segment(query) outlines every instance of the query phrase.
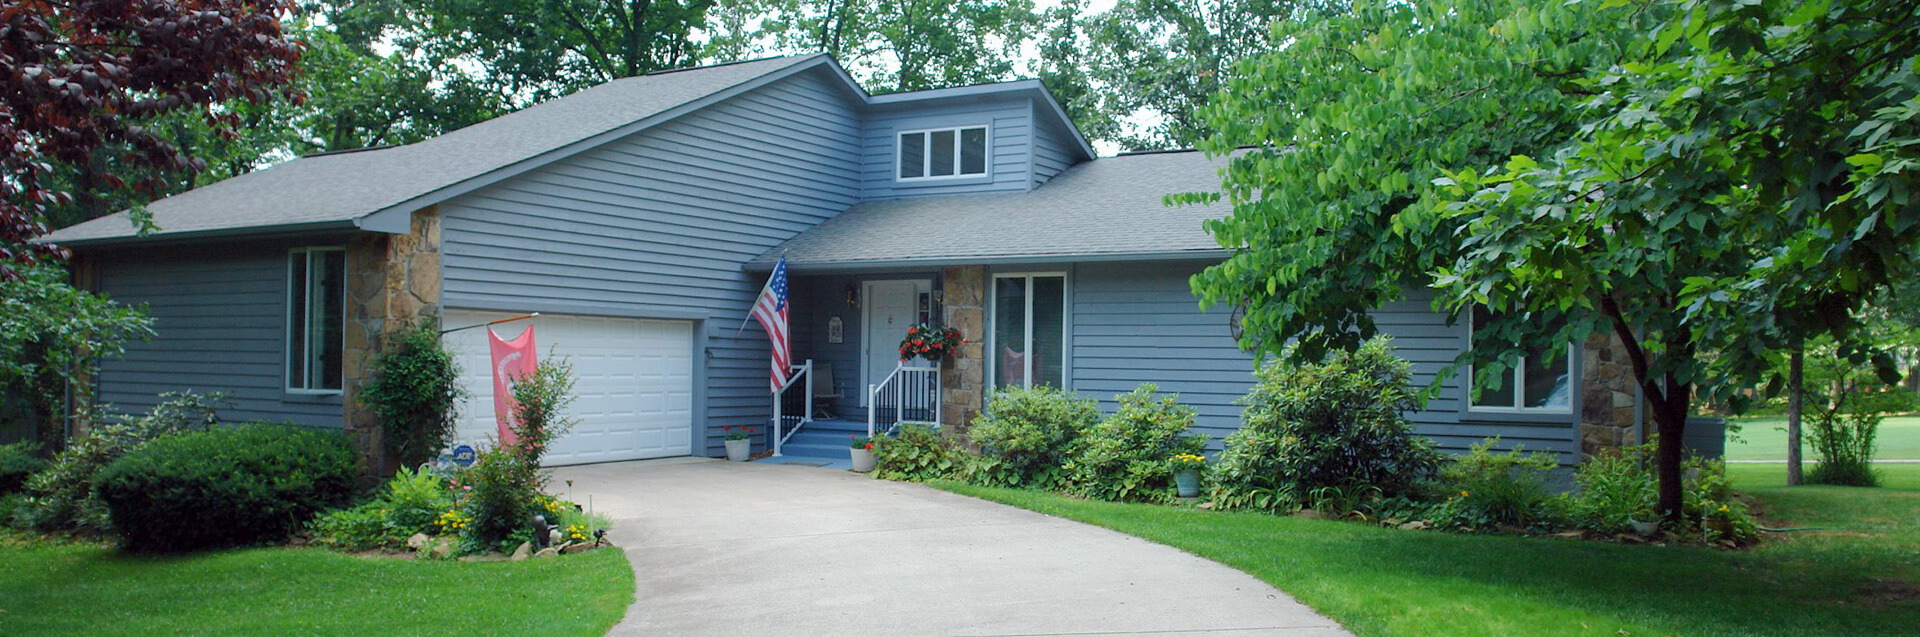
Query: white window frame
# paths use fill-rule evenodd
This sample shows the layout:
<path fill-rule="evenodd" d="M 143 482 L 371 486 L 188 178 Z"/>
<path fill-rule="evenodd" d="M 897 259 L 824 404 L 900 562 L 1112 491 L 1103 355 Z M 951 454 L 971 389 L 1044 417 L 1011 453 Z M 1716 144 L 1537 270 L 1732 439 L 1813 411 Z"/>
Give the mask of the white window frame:
<path fill-rule="evenodd" d="M 949 181 L 954 180 L 991 178 L 993 170 L 993 134 L 990 125 L 984 124 L 896 131 L 895 136 L 895 163 L 893 173 L 897 182 Z M 931 176 L 931 134 L 937 132 L 953 132 L 955 136 L 954 153 L 954 175 Z M 962 132 L 975 129 L 983 130 L 983 171 L 979 173 L 961 173 L 963 152 Z M 904 161 L 904 145 L 900 140 L 909 135 L 921 135 L 923 139 L 921 177 L 906 177 L 901 175 L 901 168 Z"/>
<path fill-rule="evenodd" d="M 1467 411 L 1475 413 L 1504 414 L 1541 414 L 1568 415 L 1572 413 L 1579 385 L 1579 368 L 1575 363 L 1573 345 L 1569 343 L 1563 359 L 1568 363 L 1568 399 L 1565 407 L 1524 407 L 1525 368 L 1531 356 L 1522 355 L 1508 371 L 1507 388 L 1512 394 L 1514 406 L 1485 406 L 1476 404 L 1474 396 L 1474 384 L 1477 377 L 1477 365 L 1472 362 L 1479 359 L 1473 355 L 1474 339 L 1474 323 L 1471 312 L 1483 310 L 1479 308 L 1468 309 L 1467 326 L 1468 331 L 1466 344 L 1470 361 L 1464 389 Z"/>
<path fill-rule="evenodd" d="M 1033 325 L 1033 279 L 1044 277 L 1057 277 L 1062 279 L 1061 319 L 1062 334 L 1061 389 L 1069 389 L 1071 365 L 1068 343 L 1071 320 L 1070 313 L 1072 292 L 1070 276 L 1064 271 L 993 273 L 987 289 L 988 300 L 986 330 L 986 344 L 988 356 L 986 362 L 986 386 L 990 392 L 998 388 L 996 357 L 1001 356 L 997 330 L 998 279 L 1025 279 L 1025 314 L 1022 322 L 1026 327 L 1022 345 L 1025 353 L 1023 375 L 1025 388 L 1034 386 Z"/>
<path fill-rule="evenodd" d="M 346 378 L 341 379 L 342 388 L 333 389 L 304 387 L 296 387 L 292 385 L 295 345 L 292 338 L 294 321 L 306 321 L 309 317 L 313 303 L 312 294 L 307 294 L 307 308 L 294 308 L 294 285 L 310 286 L 315 254 L 331 252 L 344 252 L 346 248 L 338 246 L 295 247 L 288 252 L 286 263 L 288 284 L 285 295 L 287 311 L 287 320 L 283 330 L 284 355 L 283 360 L 283 383 L 285 392 L 289 394 L 326 396 L 343 394 Z M 293 260 L 296 254 L 306 259 L 308 281 L 296 281 Z M 347 293 L 343 288 L 343 295 L 340 320 L 341 326 L 341 349 L 344 356 L 346 335 Z M 348 283 L 344 258 L 340 282 L 344 287 Z M 309 352 L 302 351 L 300 364 L 306 365 Z M 306 384 L 313 385 L 313 379 L 309 377 Z"/>

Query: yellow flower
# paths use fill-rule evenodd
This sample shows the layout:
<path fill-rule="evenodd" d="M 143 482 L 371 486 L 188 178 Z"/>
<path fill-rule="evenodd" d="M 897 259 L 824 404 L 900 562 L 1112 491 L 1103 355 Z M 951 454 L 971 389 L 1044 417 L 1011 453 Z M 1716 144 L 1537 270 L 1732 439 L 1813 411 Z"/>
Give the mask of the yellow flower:
<path fill-rule="evenodd" d="M 1462 497 L 1466 497 L 1470 496 L 1470 492 L 1464 490 L 1460 492 L 1460 496 Z"/>

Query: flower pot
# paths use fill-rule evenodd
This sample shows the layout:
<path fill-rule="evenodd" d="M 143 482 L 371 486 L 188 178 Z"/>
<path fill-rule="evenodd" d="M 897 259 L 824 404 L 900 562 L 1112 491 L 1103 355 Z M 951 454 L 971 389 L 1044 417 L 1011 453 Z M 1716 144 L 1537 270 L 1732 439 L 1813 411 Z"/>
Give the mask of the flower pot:
<path fill-rule="evenodd" d="M 1175 476 L 1178 497 L 1189 498 L 1199 496 L 1199 471 L 1194 469 L 1186 469 L 1175 472 Z"/>
<path fill-rule="evenodd" d="M 728 460 L 736 462 L 744 462 L 748 460 L 751 452 L 751 440 L 745 439 L 739 439 L 737 440 L 725 440 Z"/>
<path fill-rule="evenodd" d="M 871 450 L 866 448 L 850 448 L 851 466 L 852 471 L 864 473 L 869 472 L 875 467 L 875 461 Z"/>
<path fill-rule="evenodd" d="M 1637 519 L 1630 519 L 1630 524 L 1635 533 L 1643 537 L 1650 537 L 1656 534 L 1659 530 L 1661 522 L 1657 519 L 1652 521 L 1644 521 Z"/>

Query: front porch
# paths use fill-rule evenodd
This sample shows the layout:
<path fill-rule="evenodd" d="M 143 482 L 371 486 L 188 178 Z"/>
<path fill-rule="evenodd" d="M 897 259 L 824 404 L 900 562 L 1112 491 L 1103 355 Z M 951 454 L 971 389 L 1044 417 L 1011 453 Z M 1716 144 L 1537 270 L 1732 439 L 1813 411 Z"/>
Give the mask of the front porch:
<path fill-rule="evenodd" d="M 984 266 L 872 273 L 790 274 L 789 317 L 795 374 L 793 383 L 779 395 L 765 447 L 778 454 L 762 462 L 848 468 L 850 440 L 870 434 L 883 435 L 905 422 L 961 429 L 981 407 L 983 379 Z M 929 323 L 958 328 L 968 341 L 955 355 L 934 365 L 918 360 L 902 366 L 898 347 L 909 326 Z"/>

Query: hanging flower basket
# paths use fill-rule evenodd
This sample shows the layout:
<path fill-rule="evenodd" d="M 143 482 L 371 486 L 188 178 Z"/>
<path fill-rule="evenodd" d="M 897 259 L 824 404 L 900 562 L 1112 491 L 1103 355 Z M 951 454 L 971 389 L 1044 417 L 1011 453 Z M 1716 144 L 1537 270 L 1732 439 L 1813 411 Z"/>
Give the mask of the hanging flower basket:
<path fill-rule="evenodd" d="M 907 332 L 899 347 L 902 362 L 918 356 L 934 363 L 952 355 L 965 341 L 957 328 L 935 326 L 928 324 L 918 324 L 908 328 Z"/>

